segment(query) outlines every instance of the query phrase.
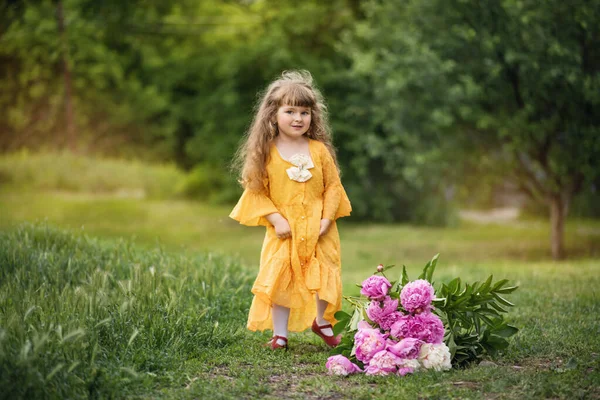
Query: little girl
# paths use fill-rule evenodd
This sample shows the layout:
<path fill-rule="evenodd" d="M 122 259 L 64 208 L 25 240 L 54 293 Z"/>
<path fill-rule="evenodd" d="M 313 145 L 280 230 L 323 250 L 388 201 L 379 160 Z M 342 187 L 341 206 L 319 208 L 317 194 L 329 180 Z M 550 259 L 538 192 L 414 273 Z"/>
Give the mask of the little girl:
<path fill-rule="evenodd" d="M 251 331 L 272 329 L 275 336 L 266 344 L 272 349 L 287 348 L 288 331 L 303 331 L 309 327 L 331 347 L 338 345 L 341 337 L 333 335 L 334 313 L 341 309 L 341 266 L 339 237 L 335 219 L 350 215 L 351 206 L 340 179 L 323 97 L 313 85 L 310 73 L 306 71 L 289 71 L 270 84 L 260 99 L 254 120 L 236 156 L 236 164 L 240 172 L 240 181 L 245 190 L 229 217 L 249 226 L 266 225 L 266 233 L 261 253 L 260 269 L 252 290 L 254 297 L 250 310 L 247 326 Z"/>

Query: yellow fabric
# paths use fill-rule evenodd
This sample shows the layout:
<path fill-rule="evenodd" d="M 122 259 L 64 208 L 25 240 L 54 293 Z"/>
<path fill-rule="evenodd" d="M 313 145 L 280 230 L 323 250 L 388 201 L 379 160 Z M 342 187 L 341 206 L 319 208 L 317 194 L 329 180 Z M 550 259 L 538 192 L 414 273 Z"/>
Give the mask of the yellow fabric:
<path fill-rule="evenodd" d="M 254 297 L 249 314 L 247 326 L 251 331 L 273 329 L 270 306 L 277 304 L 291 309 L 288 327 L 290 331 L 302 331 L 310 327 L 316 314 L 315 294 L 329 303 L 324 316 L 331 324 L 335 323 L 334 313 L 341 309 L 342 286 L 341 281 L 341 264 L 339 236 L 335 219 L 350 215 L 351 205 L 340 180 L 336 166 L 327 148 L 319 141 L 310 140 L 309 147 L 314 168 L 309 169 L 313 177 L 303 183 L 291 180 L 285 170 L 293 165 L 282 158 L 276 147 L 272 144 L 267 169 L 268 174 L 267 191 L 262 193 L 246 190 L 229 216 L 243 224 L 251 226 L 266 225 L 266 233 L 261 252 L 259 272 L 252 289 Z M 277 238 L 274 228 L 264 217 L 277 211 L 289 222 L 293 238 L 282 240 Z M 329 231 L 319 238 L 320 221 L 323 217 L 333 220 Z"/>

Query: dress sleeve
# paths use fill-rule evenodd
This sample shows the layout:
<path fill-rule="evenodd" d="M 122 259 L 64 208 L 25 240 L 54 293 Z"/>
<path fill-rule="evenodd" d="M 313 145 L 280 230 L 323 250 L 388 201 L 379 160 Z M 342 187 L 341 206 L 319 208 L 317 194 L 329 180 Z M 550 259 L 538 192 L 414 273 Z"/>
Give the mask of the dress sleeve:
<path fill-rule="evenodd" d="M 258 226 L 260 225 L 267 226 L 271 225 L 265 217 L 270 214 L 279 212 L 270 198 L 266 194 L 253 190 L 245 189 L 241 197 L 229 216 L 241 224 L 249 226 Z"/>
<path fill-rule="evenodd" d="M 325 146 L 323 146 L 321 158 L 322 162 L 324 185 L 325 186 L 323 212 L 322 218 L 326 219 L 335 220 L 341 217 L 349 216 L 351 212 L 351 205 L 346 193 L 342 185 L 337 168 L 329 151 Z"/>

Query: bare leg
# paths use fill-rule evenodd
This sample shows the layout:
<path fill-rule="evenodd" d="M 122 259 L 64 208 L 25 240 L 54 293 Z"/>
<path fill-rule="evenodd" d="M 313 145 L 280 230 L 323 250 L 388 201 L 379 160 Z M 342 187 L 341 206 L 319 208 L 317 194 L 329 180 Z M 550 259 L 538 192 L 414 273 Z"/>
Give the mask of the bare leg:
<path fill-rule="evenodd" d="M 283 337 L 288 338 L 288 322 L 290 313 L 290 309 L 279 305 L 273 304 L 272 307 L 272 317 L 274 329 L 274 335 Z M 280 345 L 285 345 L 286 343 L 279 338 L 276 343 Z"/>
<path fill-rule="evenodd" d="M 321 326 L 331 324 L 326 320 L 324 318 L 324 314 L 326 309 L 329 303 L 319 298 L 318 294 L 316 294 L 316 298 L 317 314 L 316 319 L 317 325 Z M 326 336 L 333 336 L 333 332 L 331 328 L 322 328 L 321 331 Z"/>

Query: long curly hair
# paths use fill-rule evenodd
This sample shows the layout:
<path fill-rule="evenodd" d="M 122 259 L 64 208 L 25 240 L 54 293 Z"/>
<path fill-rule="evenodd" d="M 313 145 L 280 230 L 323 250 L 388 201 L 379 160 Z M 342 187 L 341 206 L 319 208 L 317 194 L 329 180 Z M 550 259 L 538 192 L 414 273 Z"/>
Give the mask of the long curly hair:
<path fill-rule="evenodd" d="M 243 188 L 259 191 L 265 191 L 264 181 L 267 176 L 266 166 L 268 162 L 271 144 L 279 133 L 275 122 L 278 108 L 286 105 L 300 107 L 307 107 L 311 109 L 311 124 L 305 136 L 321 142 L 327 147 L 337 167 L 337 160 L 331 137 L 331 130 L 328 119 L 328 112 L 322 94 L 314 84 L 311 74 L 305 70 L 298 71 L 284 71 L 281 76 L 270 84 L 265 91 L 261 93 L 257 104 L 254 118 L 234 158 L 232 166 L 234 170 L 238 175 L 238 180 Z"/>

